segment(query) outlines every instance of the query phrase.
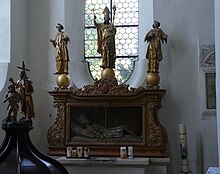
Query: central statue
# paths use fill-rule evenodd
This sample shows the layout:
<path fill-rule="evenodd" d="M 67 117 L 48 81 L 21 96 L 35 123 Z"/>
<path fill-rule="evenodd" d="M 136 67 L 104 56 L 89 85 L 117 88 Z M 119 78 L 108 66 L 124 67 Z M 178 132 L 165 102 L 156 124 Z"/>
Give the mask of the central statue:
<path fill-rule="evenodd" d="M 115 39 L 116 29 L 114 25 L 114 18 L 112 22 L 110 22 L 111 19 L 109 15 L 110 13 L 108 6 L 107 8 L 106 6 L 103 12 L 104 16 L 104 22 L 102 23 L 98 23 L 97 24 L 96 19 L 97 18 L 94 12 L 94 23 L 97 29 L 97 44 L 98 48 L 97 51 L 102 57 L 102 63 L 101 68 L 102 66 L 103 70 L 106 68 L 115 68 L 116 53 L 115 48 Z M 117 7 L 113 6 L 114 14 Z"/>

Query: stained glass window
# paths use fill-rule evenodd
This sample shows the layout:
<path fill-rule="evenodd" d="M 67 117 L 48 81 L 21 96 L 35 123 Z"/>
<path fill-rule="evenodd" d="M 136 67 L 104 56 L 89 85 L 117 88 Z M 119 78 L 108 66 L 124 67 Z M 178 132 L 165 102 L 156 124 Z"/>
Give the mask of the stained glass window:
<path fill-rule="evenodd" d="M 93 13 L 95 12 L 97 19 L 96 19 L 98 23 L 103 23 L 103 11 L 106 6 L 110 9 L 111 13 L 111 19 L 115 18 L 114 19 L 114 24 L 116 28 L 117 32 L 115 38 L 116 51 L 115 74 L 117 80 L 119 84 L 126 82 L 132 74 L 135 64 L 138 59 L 138 0 L 86 0 L 85 3 L 85 59 L 88 63 L 90 72 L 93 79 L 101 79 L 101 72 L 102 68 L 100 67 L 102 60 L 101 55 L 97 51 L 97 32 L 96 28 L 93 23 L 94 17 Z M 116 5 L 116 9 L 115 16 L 112 12 L 113 5 Z"/>

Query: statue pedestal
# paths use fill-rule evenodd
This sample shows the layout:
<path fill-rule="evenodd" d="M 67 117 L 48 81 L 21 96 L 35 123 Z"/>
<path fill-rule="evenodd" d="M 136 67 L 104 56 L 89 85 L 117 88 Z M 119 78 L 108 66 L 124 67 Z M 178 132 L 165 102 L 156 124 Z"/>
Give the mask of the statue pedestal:
<path fill-rule="evenodd" d="M 27 125 L 24 120 L 22 123 L 11 123 L 7 124 L 3 123 L 2 129 L 6 132 L 5 138 L 0 148 L 0 169 L 1 173 L 14 174 L 18 173 L 21 174 L 40 174 L 38 173 L 47 174 L 68 174 L 67 170 L 57 161 L 40 152 L 35 148 L 31 142 L 29 135 L 29 131 L 34 128 L 30 125 L 31 121 L 27 121 Z"/>

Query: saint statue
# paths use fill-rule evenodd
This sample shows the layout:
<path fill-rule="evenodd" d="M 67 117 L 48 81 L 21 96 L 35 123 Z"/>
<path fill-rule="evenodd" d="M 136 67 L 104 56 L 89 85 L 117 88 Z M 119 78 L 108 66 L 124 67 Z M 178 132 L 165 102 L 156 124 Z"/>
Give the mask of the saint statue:
<path fill-rule="evenodd" d="M 70 40 L 66 33 L 62 30 L 64 30 L 63 24 L 62 26 L 59 22 L 56 27 L 58 30 L 57 35 L 56 33 L 55 39 L 50 39 L 50 40 L 55 48 L 56 48 L 56 73 L 54 74 L 69 74 L 68 71 L 68 67 L 69 57 L 67 45 Z"/>
<path fill-rule="evenodd" d="M 115 50 L 115 39 L 116 29 L 114 25 L 114 23 L 110 23 L 110 15 L 109 17 L 110 12 L 107 6 L 104 10 L 103 12 L 104 16 L 104 22 L 102 23 L 97 23 L 96 20 L 96 16 L 94 12 L 94 23 L 97 29 L 97 44 L 98 48 L 97 52 L 102 55 L 102 64 L 101 66 L 103 69 L 108 68 L 115 68 L 116 51 Z M 117 7 L 113 6 L 114 14 Z"/>
<path fill-rule="evenodd" d="M 24 115 L 27 120 L 31 120 L 31 118 L 35 117 L 34 106 L 32 95 L 34 91 L 32 83 L 34 83 L 27 77 L 26 72 L 26 71 L 30 71 L 29 70 L 25 68 L 24 61 L 23 62 L 22 67 L 17 67 L 20 69 L 22 69 L 20 73 L 20 78 L 18 81 L 14 82 L 13 78 L 10 78 L 9 81 L 14 85 L 17 90 L 18 88 L 18 92 L 20 99 L 21 103 L 21 107 L 20 112 Z"/>
<path fill-rule="evenodd" d="M 8 91 L 5 95 L 3 102 L 6 103 L 4 102 L 8 101 L 7 112 L 7 120 L 10 120 L 16 122 L 17 120 L 17 112 L 19 108 L 19 105 L 18 104 L 20 100 L 18 92 L 17 93 L 14 85 L 9 85 L 8 87 Z"/>
<path fill-rule="evenodd" d="M 164 33 L 162 29 L 158 28 L 160 27 L 160 23 L 158 21 L 154 21 L 153 25 L 153 29 L 150 30 L 146 35 L 144 41 L 145 42 L 147 41 L 149 45 L 147 50 L 146 57 L 148 60 L 148 67 L 147 72 L 150 73 L 158 73 L 159 67 L 159 62 L 163 59 L 161 46 L 161 42 L 164 43 L 164 40 L 167 44 L 167 38 L 168 36 Z"/>

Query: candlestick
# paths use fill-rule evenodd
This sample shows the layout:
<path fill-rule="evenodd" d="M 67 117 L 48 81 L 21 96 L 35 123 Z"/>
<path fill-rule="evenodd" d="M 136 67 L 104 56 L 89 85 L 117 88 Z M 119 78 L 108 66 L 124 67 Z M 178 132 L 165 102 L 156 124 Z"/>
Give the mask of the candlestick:
<path fill-rule="evenodd" d="M 181 162 L 181 168 L 182 168 L 181 172 L 186 174 L 189 173 L 190 173 L 189 168 L 188 154 L 187 147 L 187 138 L 186 125 L 184 124 L 180 124 L 179 126 L 179 130 L 180 146 Z"/>

